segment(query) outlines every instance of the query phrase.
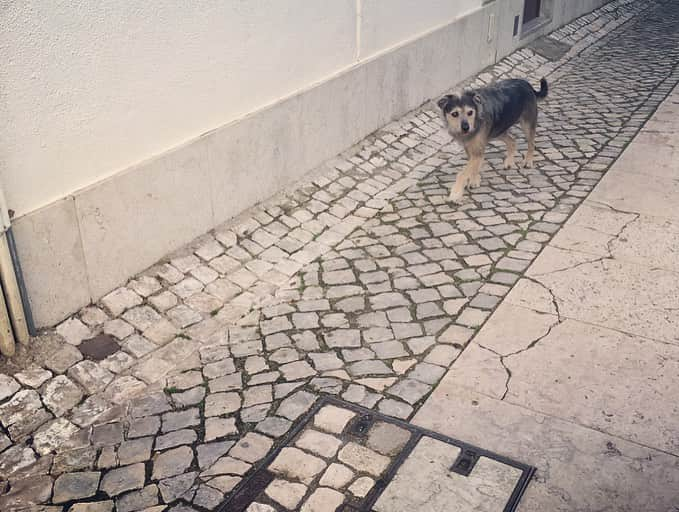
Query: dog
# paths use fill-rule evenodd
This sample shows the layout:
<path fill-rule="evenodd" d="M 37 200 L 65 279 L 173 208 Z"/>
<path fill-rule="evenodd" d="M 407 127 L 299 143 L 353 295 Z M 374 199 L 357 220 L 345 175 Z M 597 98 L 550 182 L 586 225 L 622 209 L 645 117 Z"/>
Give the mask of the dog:
<path fill-rule="evenodd" d="M 459 95 L 446 95 L 437 102 L 445 125 L 450 135 L 465 148 L 468 158 L 468 164 L 457 176 L 456 181 L 450 192 L 449 200 L 457 203 L 461 202 L 466 185 L 472 188 L 480 187 L 480 173 L 487 144 L 490 140 L 497 139 L 501 140 L 507 145 L 507 154 L 504 162 L 505 168 L 515 167 L 516 141 L 507 131 L 519 121 L 526 137 L 528 146 L 523 165 L 527 167 L 533 167 L 534 152 L 538 113 L 537 101 L 548 97 L 548 83 L 543 77 L 540 82 L 540 90 L 536 91 L 526 80 L 518 79 L 501 80 L 486 87 L 475 90 L 466 91 Z"/>

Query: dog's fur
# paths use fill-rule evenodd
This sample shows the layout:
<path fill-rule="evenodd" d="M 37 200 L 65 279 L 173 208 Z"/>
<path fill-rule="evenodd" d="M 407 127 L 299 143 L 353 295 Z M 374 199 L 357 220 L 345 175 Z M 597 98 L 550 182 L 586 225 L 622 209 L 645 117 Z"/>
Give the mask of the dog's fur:
<path fill-rule="evenodd" d="M 524 161 L 524 167 L 532 167 L 533 163 L 536 131 L 538 114 L 537 101 L 546 97 L 548 93 L 548 83 L 544 78 L 540 80 L 541 88 L 536 92 L 527 81 L 518 79 L 502 80 L 487 87 L 471 91 L 466 91 L 460 95 L 446 95 L 437 102 L 444 122 L 449 133 L 455 140 L 463 145 L 468 157 L 468 164 L 458 175 L 449 197 L 451 201 L 460 202 L 467 184 L 472 188 L 480 186 L 480 173 L 486 146 L 489 140 L 500 139 L 507 145 L 507 155 L 504 163 L 506 169 L 515 166 L 516 141 L 507 131 L 519 121 L 526 137 L 528 146 Z"/>

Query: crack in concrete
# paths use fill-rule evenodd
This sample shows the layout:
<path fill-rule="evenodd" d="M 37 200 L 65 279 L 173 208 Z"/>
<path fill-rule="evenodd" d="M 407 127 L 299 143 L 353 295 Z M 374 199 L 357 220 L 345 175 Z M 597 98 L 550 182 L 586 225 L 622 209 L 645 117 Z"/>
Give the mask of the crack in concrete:
<path fill-rule="evenodd" d="M 536 279 L 532 277 L 523 275 L 525 276 L 521 277 L 541 287 L 548 292 L 551 298 L 551 302 L 553 306 L 559 323 L 563 322 L 560 310 L 556 295 L 548 286 Z M 536 310 L 537 312 L 542 313 L 542 312 Z"/>
<path fill-rule="evenodd" d="M 611 236 L 606 244 L 606 249 L 608 253 L 608 258 L 615 259 L 612 253 L 611 244 L 615 241 L 620 239 L 626 229 L 640 218 L 641 213 L 623 210 L 612 206 L 602 201 L 588 201 L 599 206 L 604 207 L 616 213 L 623 215 L 631 215 L 633 218 L 624 223 L 617 233 Z"/>
<path fill-rule="evenodd" d="M 524 348 L 508 354 L 502 354 L 475 341 L 478 346 L 498 356 L 499 360 L 507 375 L 505 383 L 505 390 L 500 400 L 504 401 L 509 391 L 509 386 L 513 375 L 510 369 L 505 363 L 505 359 L 525 352 L 533 348 L 542 340 L 551 334 L 552 330 L 564 321 L 561 315 L 556 297 L 551 289 L 535 279 L 523 276 L 524 278 L 542 287 L 549 293 L 555 310 L 556 322 L 550 325 L 545 333 L 532 341 Z M 535 312 L 542 314 L 552 314 L 538 311 Z"/>
<path fill-rule="evenodd" d="M 507 375 L 505 383 L 505 390 L 500 399 L 502 401 L 505 399 L 509 391 L 510 382 L 513 376 L 511 369 L 507 365 L 505 361 L 507 358 L 521 354 L 530 350 L 536 346 L 539 342 L 551 334 L 553 329 L 562 323 L 561 319 L 557 316 L 557 321 L 551 325 L 549 327 L 545 333 L 532 341 L 524 348 L 504 355 L 488 347 L 476 342 L 478 346 L 492 353 L 498 357 L 501 364 Z"/>

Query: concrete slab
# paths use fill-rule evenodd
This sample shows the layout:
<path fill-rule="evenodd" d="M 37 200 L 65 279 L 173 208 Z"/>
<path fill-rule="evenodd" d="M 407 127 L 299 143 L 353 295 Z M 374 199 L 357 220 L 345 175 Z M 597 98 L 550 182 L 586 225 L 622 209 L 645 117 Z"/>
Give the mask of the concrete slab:
<path fill-rule="evenodd" d="M 536 466 L 538 471 L 517 508 L 519 512 L 561 512 L 607 510 L 619 512 L 668 511 L 679 505 L 679 458 L 654 449 L 646 447 L 547 415 L 489 397 L 470 389 L 458 387 L 448 376 L 441 383 L 412 421 L 417 425 L 449 435 L 456 435 L 466 442 L 481 443 L 503 455 L 520 458 Z"/>
<path fill-rule="evenodd" d="M 503 509 L 509 498 L 521 475 L 521 471 L 515 468 L 487 458 L 481 457 L 468 477 L 449 471 L 460 452 L 460 448 L 423 436 L 393 479 L 373 507 L 375 512 L 411 512 L 417 510 L 431 512 L 497 511 Z"/>
<path fill-rule="evenodd" d="M 579 264 L 547 273 L 536 274 L 531 267 L 526 274 L 550 290 L 563 318 L 571 318 L 648 338 L 679 344 L 679 316 L 672 313 L 679 310 L 679 276 L 674 272 L 642 266 L 617 260 L 605 259 Z M 558 261 L 563 252 L 547 249 L 536 259 L 536 267 L 545 266 L 540 262 L 554 258 Z M 554 303 L 542 300 L 531 305 L 533 309 L 549 313 Z M 511 291 L 507 300 L 514 302 Z"/>

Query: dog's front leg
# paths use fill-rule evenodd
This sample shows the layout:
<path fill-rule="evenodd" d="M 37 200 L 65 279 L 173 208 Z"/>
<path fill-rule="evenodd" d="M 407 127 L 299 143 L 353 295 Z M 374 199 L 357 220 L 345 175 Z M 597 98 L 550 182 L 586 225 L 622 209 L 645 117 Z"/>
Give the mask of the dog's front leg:
<path fill-rule="evenodd" d="M 464 169 L 459 173 L 449 195 L 449 200 L 456 203 L 461 203 L 464 193 L 465 186 L 470 182 L 473 186 L 476 182 L 480 184 L 480 169 L 483 162 L 483 156 L 472 155 Z"/>
<path fill-rule="evenodd" d="M 468 176 L 469 170 L 471 163 L 471 161 L 466 164 L 463 170 L 458 173 L 455 183 L 450 192 L 449 200 L 456 203 L 460 203 L 462 199 L 464 192 L 465 187 L 468 180 Z"/>
<path fill-rule="evenodd" d="M 469 180 L 469 184 L 470 188 L 477 188 L 481 186 L 481 170 L 484 160 L 482 156 L 472 159 L 473 165 L 470 171 Z"/>

